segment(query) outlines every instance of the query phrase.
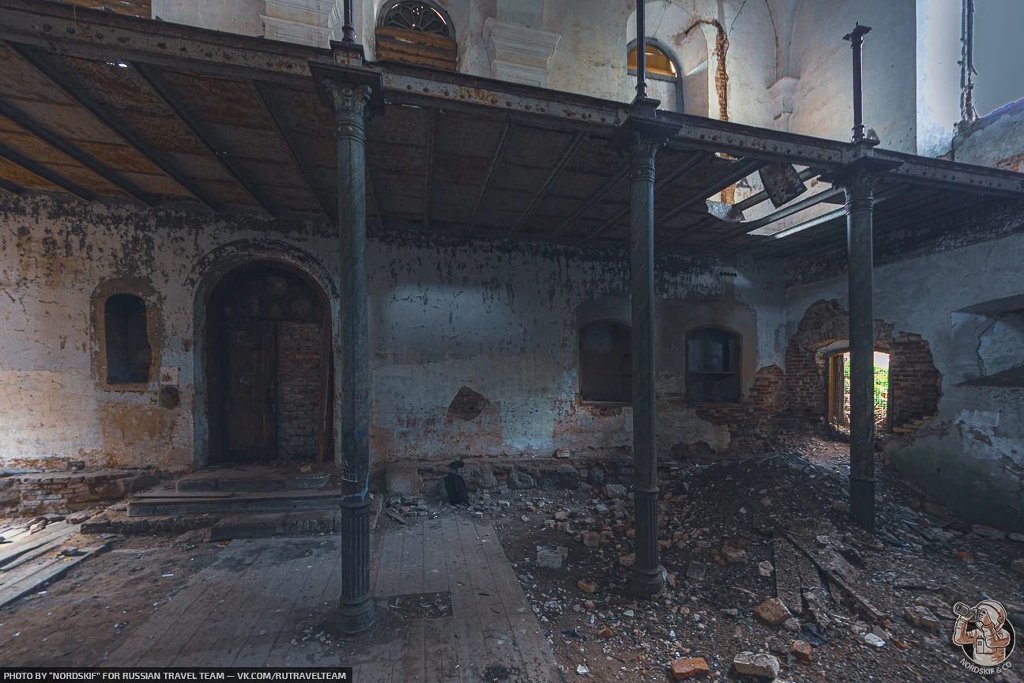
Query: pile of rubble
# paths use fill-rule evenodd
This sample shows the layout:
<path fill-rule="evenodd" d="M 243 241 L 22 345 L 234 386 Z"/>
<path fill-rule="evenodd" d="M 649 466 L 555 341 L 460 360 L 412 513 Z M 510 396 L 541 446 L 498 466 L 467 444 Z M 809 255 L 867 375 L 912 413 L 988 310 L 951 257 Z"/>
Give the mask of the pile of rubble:
<path fill-rule="evenodd" d="M 954 601 L 976 602 L 987 596 L 1001 601 L 1015 623 L 1024 624 L 1021 576 L 1024 572 L 1024 537 L 960 523 L 937 509 L 913 509 L 898 491 L 882 487 L 878 535 L 867 534 L 849 522 L 845 480 L 834 470 L 812 464 L 799 456 L 777 454 L 700 466 L 675 466 L 662 472 L 659 509 L 661 558 L 666 590 L 652 602 L 633 599 L 629 591 L 633 528 L 632 498 L 627 481 L 592 482 L 590 475 L 579 476 L 574 489 L 478 490 L 467 512 L 493 520 L 522 585 L 567 675 L 598 680 L 698 680 L 860 681 L 872 678 L 886 680 L 975 680 L 959 663 L 964 653 L 950 642 Z M 405 515 L 440 515 L 447 505 L 394 499 L 388 508 Z M 1017 681 L 1009 671 L 994 680 Z"/>

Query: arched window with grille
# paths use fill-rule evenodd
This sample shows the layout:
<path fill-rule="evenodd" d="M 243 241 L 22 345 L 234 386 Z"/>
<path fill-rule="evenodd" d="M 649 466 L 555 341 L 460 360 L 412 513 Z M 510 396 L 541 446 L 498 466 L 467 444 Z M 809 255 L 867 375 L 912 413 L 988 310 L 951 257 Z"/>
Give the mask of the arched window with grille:
<path fill-rule="evenodd" d="M 690 403 L 735 402 L 740 401 L 740 339 L 737 334 L 718 328 L 705 327 L 692 330 L 687 334 L 686 346 L 687 350 L 687 398 Z"/>
<path fill-rule="evenodd" d="M 645 70 L 649 96 L 661 101 L 662 109 L 683 112 L 683 98 L 682 75 L 679 62 L 674 53 L 655 39 L 648 37 L 646 41 L 645 57 L 646 61 Z M 629 44 L 627 54 L 628 88 L 630 96 L 634 93 L 635 81 L 638 65 L 638 49 L 636 40 Z"/>
<path fill-rule="evenodd" d="M 393 0 L 381 7 L 376 33 L 376 56 L 378 60 L 414 64 L 455 72 L 457 61 L 457 49 L 453 25 L 449 16 L 443 9 L 432 3 L 419 0 Z"/>
<path fill-rule="evenodd" d="M 589 323 L 583 326 L 580 332 L 580 396 L 584 402 L 631 403 L 632 397 L 631 329 L 628 325 L 615 321 L 603 320 Z"/>

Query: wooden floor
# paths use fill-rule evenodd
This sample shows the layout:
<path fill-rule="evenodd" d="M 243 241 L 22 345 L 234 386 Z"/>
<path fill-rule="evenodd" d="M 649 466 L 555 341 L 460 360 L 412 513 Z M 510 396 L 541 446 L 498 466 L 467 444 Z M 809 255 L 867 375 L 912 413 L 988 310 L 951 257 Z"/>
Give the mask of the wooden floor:
<path fill-rule="evenodd" d="M 507 680 L 544 683 L 560 680 L 551 650 L 520 587 L 492 526 L 453 516 L 375 532 L 371 572 L 379 625 L 370 635 L 347 641 L 340 640 L 331 621 L 339 589 L 340 550 L 336 536 L 237 540 L 227 546 L 214 564 L 202 571 L 101 662 L 108 666 L 353 666 L 357 682 L 442 681 L 478 681 L 507 672 Z M 444 617 L 433 609 L 416 614 L 415 607 L 432 601 L 452 605 Z M 413 605 L 413 611 L 393 609 L 390 605 Z M 421 598 L 396 597 L 429 594 Z"/>

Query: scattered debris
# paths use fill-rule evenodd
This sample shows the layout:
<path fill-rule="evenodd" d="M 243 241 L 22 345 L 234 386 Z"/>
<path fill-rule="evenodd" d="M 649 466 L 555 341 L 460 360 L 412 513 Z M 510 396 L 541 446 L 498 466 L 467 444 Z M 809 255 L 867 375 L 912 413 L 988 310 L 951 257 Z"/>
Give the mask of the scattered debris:
<path fill-rule="evenodd" d="M 756 653 L 745 651 L 737 654 L 733 660 L 733 668 L 737 674 L 773 679 L 778 676 L 781 666 L 779 659 L 773 655 L 762 652 Z"/>
<path fill-rule="evenodd" d="M 706 674 L 710 672 L 709 666 L 706 660 L 702 657 L 679 658 L 672 662 L 670 666 L 671 675 L 674 680 L 685 680 Z"/>

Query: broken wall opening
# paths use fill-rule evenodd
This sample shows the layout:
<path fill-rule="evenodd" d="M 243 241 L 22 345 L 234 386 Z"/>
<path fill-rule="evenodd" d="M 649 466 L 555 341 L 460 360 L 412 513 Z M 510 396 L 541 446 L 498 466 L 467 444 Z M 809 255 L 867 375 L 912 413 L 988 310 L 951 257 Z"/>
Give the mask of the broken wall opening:
<path fill-rule="evenodd" d="M 827 421 L 830 428 L 842 434 L 849 434 L 850 424 L 850 351 L 846 348 L 841 350 L 833 350 L 826 353 Z M 890 364 L 890 353 L 875 351 L 873 355 L 874 375 L 873 400 L 876 433 L 887 429 L 889 424 Z"/>

